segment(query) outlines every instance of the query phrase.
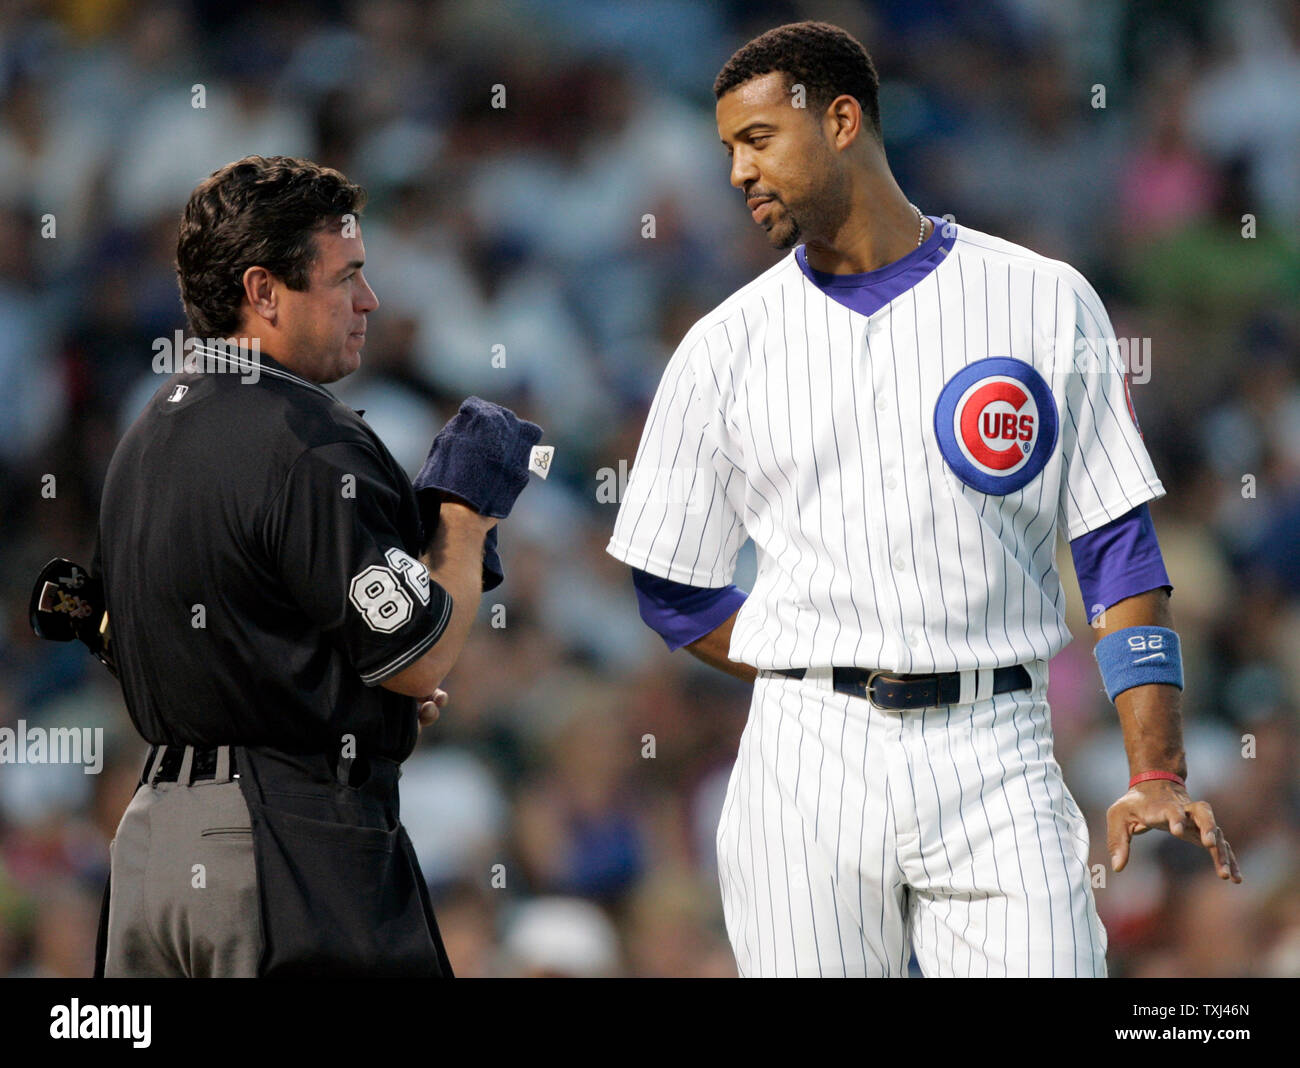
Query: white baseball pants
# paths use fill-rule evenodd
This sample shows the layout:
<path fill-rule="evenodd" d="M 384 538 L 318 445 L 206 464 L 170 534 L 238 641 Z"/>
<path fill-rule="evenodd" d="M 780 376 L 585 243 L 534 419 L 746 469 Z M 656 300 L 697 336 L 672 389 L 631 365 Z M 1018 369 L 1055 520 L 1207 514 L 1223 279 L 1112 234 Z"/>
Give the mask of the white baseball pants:
<path fill-rule="evenodd" d="M 1088 829 L 1054 759 L 1045 660 L 1028 664 L 1033 688 L 922 711 L 887 711 L 832 690 L 829 669 L 812 669 L 802 681 L 760 671 L 726 795 L 717 838 L 722 899 L 729 936 L 742 976 L 903 976 L 913 949 L 925 976 L 1106 976 L 1106 933 L 1098 917 L 1090 884 Z M 965 693 L 991 691 L 990 672 L 970 673 Z"/>

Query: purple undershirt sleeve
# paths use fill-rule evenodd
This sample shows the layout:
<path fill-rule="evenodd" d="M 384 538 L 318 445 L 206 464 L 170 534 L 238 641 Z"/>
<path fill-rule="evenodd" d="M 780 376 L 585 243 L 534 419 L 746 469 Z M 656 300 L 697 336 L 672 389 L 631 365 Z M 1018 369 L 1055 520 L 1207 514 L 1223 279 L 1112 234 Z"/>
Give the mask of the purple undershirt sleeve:
<path fill-rule="evenodd" d="M 1070 546 L 1088 620 L 1092 622 L 1101 611 L 1128 597 L 1161 587 L 1173 589 L 1165 568 L 1148 507 L 1145 503 L 1117 519 L 1072 540 Z"/>
<path fill-rule="evenodd" d="M 645 623 L 663 637 L 670 651 L 674 651 L 708 634 L 729 618 L 745 600 L 746 594 L 733 585 L 719 588 L 702 588 L 667 580 L 634 568 L 633 574 L 640 614 Z"/>

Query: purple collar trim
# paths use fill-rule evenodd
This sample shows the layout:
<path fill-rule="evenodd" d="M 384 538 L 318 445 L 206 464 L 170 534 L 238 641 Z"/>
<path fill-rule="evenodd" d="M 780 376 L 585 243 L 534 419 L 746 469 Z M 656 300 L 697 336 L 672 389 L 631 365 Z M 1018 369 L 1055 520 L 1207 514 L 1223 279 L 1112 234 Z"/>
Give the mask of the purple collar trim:
<path fill-rule="evenodd" d="M 796 249 L 795 258 L 803 274 L 828 297 L 862 315 L 869 316 L 923 280 L 944 260 L 955 243 L 956 236 L 955 227 L 950 226 L 942 219 L 927 216 L 933 224 L 933 231 L 925 243 L 898 260 L 873 271 L 853 274 L 831 274 L 812 269 L 806 261 L 806 246 L 801 245 Z"/>

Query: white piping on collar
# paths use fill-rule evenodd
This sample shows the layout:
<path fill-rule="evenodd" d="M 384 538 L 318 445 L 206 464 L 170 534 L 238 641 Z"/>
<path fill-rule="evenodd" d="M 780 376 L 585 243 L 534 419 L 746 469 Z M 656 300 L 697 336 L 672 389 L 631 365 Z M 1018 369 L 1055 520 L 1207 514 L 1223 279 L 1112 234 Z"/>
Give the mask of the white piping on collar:
<path fill-rule="evenodd" d="M 293 382 L 316 391 L 336 402 L 336 397 L 322 386 L 282 368 L 263 363 L 259 356 L 253 363 L 259 374 L 267 374 Z M 241 370 L 241 363 L 228 357 L 228 354 L 201 344 L 195 344 L 193 351 L 204 356 L 221 361 L 235 371 Z"/>

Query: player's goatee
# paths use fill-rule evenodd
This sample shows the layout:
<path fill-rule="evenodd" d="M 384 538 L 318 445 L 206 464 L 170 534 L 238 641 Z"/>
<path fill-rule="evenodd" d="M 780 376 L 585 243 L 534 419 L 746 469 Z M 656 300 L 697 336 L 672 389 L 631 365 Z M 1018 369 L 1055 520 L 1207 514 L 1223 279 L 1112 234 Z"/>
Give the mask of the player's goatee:
<path fill-rule="evenodd" d="M 766 231 L 770 244 L 775 248 L 781 250 L 788 250 L 799 243 L 802 235 L 800 226 L 786 207 L 784 223 L 770 226 Z"/>
<path fill-rule="evenodd" d="M 774 248 L 781 250 L 787 250 L 798 244 L 801 238 L 801 233 L 797 225 L 792 223 L 789 229 L 784 234 L 769 232 L 769 238 Z"/>

